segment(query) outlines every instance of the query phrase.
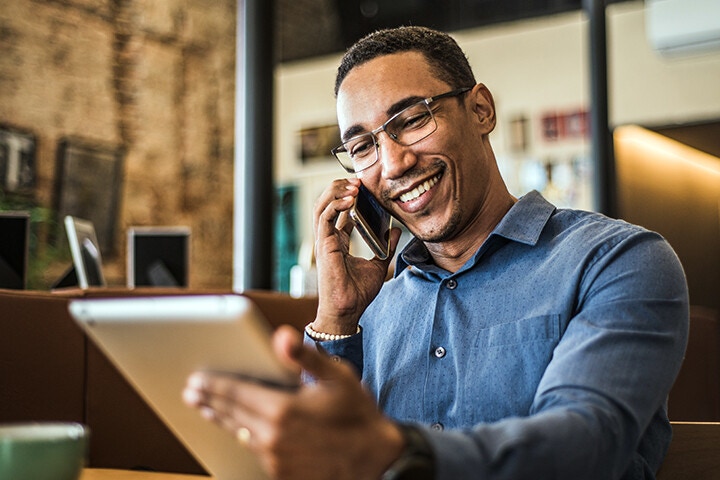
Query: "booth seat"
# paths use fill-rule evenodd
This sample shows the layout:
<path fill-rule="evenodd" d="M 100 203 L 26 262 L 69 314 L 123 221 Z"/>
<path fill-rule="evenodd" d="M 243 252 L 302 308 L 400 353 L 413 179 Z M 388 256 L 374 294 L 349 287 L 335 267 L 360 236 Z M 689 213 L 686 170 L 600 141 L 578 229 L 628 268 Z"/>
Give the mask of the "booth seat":
<path fill-rule="evenodd" d="M 67 312 L 68 303 L 72 298 L 159 295 L 230 293 L 221 291 L 193 291 L 185 289 L 72 289 L 50 292 L 0 290 L 0 423 L 30 421 L 75 421 L 89 425 L 91 436 L 88 467 L 96 468 L 141 469 L 176 473 L 205 474 L 204 470 L 106 358 L 86 337 Z M 675 436 L 659 478 L 715 478 L 706 472 L 720 475 L 720 424 L 716 423 L 720 418 L 720 319 L 716 310 L 693 308 L 691 313 L 690 336 L 685 362 L 669 399 L 669 414 L 674 423 Z M 314 319 L 318 303 L 315 298 L 296 299 L 280 293 L 264 291 L 247 291 L 242 294 L 253 300 L 273 325 L 290 324 L 299 329 Z M 692 475 L 676 476 L 679 471 Z"/>
<path fill-rule="evenodd" d="M 668 406 L 668 414 L 670 419 L 674 421 L 693 422 L 720 422 L 720 312 L 714 309 L 700 306 L 692 306 L 690 310 L 690 325 L 687 349 L 681 369 L 669 395 Z"/>
<path fill-rule="evenodd" d="M 95 468 L 142 469 L 163 472 L 206 474 L 204 470 L 102 353 L 94 346 L 70 317 L 67 310 L 68 303 L 72 298 L 224 293 L 220 291 L 193 291 L 186 289 L 72 289 L 49 292 L 0 290 L 0 423 L 35 421 L 73 421 L 86 424 L 91 432 L 88 466 Z M 242 294 L 252 299 L 273 325 L 290 324 L 300 329 L 314 319 L 317 306 L 316 298 L 296 299 L 280 293 L 263 291 L 247 291 Z"/>
<path fill-rule="evenodd" d="M 677 480 L 681 479 L 704 480 L 717 480 L 720 476 L 720 423 L 714 422 L 672 422 L 673 438 L 667 455 L 657 475 L 657 480 Z"/>

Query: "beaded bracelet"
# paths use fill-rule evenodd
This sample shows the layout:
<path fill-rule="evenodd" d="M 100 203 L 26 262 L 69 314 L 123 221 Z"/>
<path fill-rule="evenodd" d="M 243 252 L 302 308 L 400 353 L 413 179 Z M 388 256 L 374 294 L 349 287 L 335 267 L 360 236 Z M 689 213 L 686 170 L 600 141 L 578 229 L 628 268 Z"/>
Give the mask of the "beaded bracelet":
<path fill-rule="evenodd" d="M 315 331 L 312 327 L 312 322 L 305 326 L 305 332 L 313 339 L 319 341 L 332 341 L 344 339 L 348 338 L 354 335 L 354 334 L 330 334 L 322 332 Z M 360 332 L 360 328 L 358 325 L 355 335 Z"/>

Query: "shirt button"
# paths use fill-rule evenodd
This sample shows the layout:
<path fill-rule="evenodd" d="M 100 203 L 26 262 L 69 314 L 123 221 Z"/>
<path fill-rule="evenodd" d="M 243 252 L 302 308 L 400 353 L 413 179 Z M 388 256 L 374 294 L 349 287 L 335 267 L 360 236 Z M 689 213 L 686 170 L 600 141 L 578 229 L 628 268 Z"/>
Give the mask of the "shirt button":
<path fill-rule="evenodd" d="M 448 289 L 453 290 L 457 287 L 457 281 L 454 279 L 449 279 L 446 285 Z"/>
<path fill-rule="evenodd" d="M 430 428 L 435 431 L 440 431 L 444 430 L 444 426 L 442 423 L 438 422 L 431 424 Z"/>
<path fill-rule="evenodd" d="M 446 349 L 443 347 L 437 347 L 434 352 L 435 357 L 439 358 L 443 358 L 446 354 Z"/>

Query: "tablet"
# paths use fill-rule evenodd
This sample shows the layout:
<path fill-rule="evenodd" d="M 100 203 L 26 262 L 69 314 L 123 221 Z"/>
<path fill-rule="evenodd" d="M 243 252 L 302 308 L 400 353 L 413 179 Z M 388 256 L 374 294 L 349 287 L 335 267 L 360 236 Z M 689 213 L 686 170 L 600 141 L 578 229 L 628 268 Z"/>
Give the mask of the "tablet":
<path fill-rule="evenodd" d="M 190 374 L 198 370 L 209 370 L 247 377 L 282 388 L 296 388 L 299 384 L 298 375 L 284 368 L 274 355 L 270 341 L 272 329 L 255 305 L 248 298 L 237 295 L 189 295 L 172 296 L 78 299 L 69 302 L 70 314 L 193 455 L 216 480 L 266 479 L 253 455 L 241 445 L 231 433 L 206 420 L 194 409 L 187 407 L 182 400 L 182 391 Z"/>
<path fill-rule="evenodd" d="M 64 221 L 69 244 L 79 288 L 86 289 L 91 286 L 97 286 L 102 287 L 106 286 L 103 270 L 101 254 L 93 223 L 91 221 L 69 216 L 65 216 Z"/>

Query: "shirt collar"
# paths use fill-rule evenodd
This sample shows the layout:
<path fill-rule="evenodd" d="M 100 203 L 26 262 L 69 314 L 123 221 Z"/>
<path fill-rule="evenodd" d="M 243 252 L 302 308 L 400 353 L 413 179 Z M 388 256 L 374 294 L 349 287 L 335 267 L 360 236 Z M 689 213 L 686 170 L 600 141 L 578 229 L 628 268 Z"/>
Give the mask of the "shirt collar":
<path fill-rule="evenodd" d="M 548 221 L 557 208 L 549 202 L 538 192 L 533 190 L 519 199 L 506 214 L 491 233 L 489 237 L 500 236 L 510 240 L 529 245 L 535 245 Z M 428 264 L 432 258 L 423 243 L 414 237 L 398 256 L 395 272 L 395 277 L 410 265 L 417 265 Z"/>
<path fill-rule="evenodd" d="M 538 192 L 533 190 L 519 199 L 496 226 L 491 235 L 499 235 L 511 240 L 530 245 L 535 245 L 548 221 L 557 208 L 549 202 Z"/>

